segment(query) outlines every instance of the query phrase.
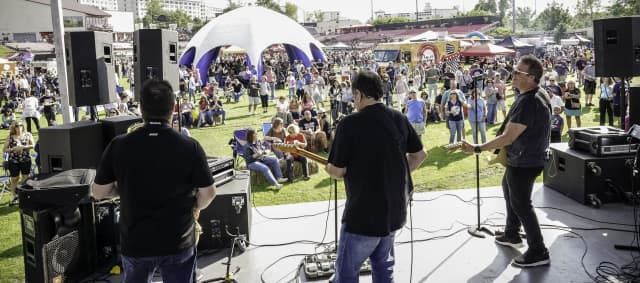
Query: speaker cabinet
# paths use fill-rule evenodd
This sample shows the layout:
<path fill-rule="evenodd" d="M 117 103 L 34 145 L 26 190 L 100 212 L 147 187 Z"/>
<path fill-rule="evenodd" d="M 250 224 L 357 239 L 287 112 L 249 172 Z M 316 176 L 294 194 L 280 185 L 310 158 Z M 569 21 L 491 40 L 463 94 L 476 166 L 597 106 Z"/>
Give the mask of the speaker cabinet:
<path fill-rule="evenodd" d="M 94 169 L 98 166 L 104 147 L 103 131 L 101 123 L 97 123 L 92 121 L 81 121 L 67 124 L 49 127 L 41 128 L 39 132 L 40 156 L 43 173 L 50 173 L 63 171 L 71 169 L 91 168 Z"/>
<path fill-rule="evenodd" d="M 625 155 L 597 157 L 585 152 L 570 149 L 566 143 L 551 143 L 552 159 L 545 164 L 543 175 L 543 182 L 545 186 L 563 194 L 574 200 L 583 204 L 597 206 L 601 203 L 623 201 L 625 192 L 631 191 L 631 167 L 635 155 Z"/>
<path fill-rule="evenodd" d="M 132 125 L 136 123 L 142 122 L 142 118 L 135 116 L 116 116 L 112 117 L 109 117 L 101 120 L 103 131 L 104 144 L 105 148 L 116 136 L 127 133 L 128 128 Z"/>
<path fill-rule="evenodd" d="M 203 233 L 200 237 L 198 245 L 198 250 L 202 251 L 230 247 L 232 242 L 232 237 L 228 236 L 226 230 L 233 234 L 237 234 L 239 228 L 239 233 L 245 235 L 247 240 L 249 241 L 251 222 L 250 180 L 248 170 L 237 174 L 235 179 L 221 186 L 216 188 L 216 197 L 210 205 L 200 213 L 199 222 L 203 229 Z"/>
<path fill-rule="evenodd" d="M 640 16 L 634 16 L 632 17 L 624 17 L 594 20 L 594 42 L 596 63 L 595 67 L 597 76 L 608 77 L 627 77 L 640 75 Z"/>
<path fill-rule="evenodd" d="M 630 126 L 636 124 L 640 125 L 640 84 L 632 84 L 629 88 L 629 118 Z"/>
<path fill-rule="evenodd" d="M 67 77 L 69 86 L 69 103 L 73 106 L 85 106 L 102 105 L 112 103 L 116 101 L 116 91 L 112 39 L 111 33 L 90 31 L 82 32 L 70 32 L 65 34 L 65 50 L 67 59 L 66 63 L 68 75 Z"/>
<path fill-rule="evenodd" d="M 40 199 L 37 195 L 41 190 L 32 190 L 28 191 L 19 189 L 24 266 L 26 283 L 71 282 L 79 282 L 94 271 L 96 266 L 96 254 L 94 216 L 94 205 L 88 200 L 89 190 L 89 185 L 85 185 L 82 191 L 75 188 L 73 193 L 83 192 L 85 196 L 84 200 L 73 205 L 60 205 L 39 203 L 31 200 Z M 77 215 L 72 212 L 78 209 L 80 219 L 74 224 L 63 227 L 69 220 L 64 215 Z M 67 189 L 49 189 L 62 191 Z M 56 194 L 50 194 L 49 201 L 51 197 Z M 56 277 L 63 280 L 57 281 Z"/>
<path fill-rule="evenodd" d="M 157 29 L 139 29 L 134 32 L 134 41 L 133 45 L 134 61 L 135 97 L 136 102 L 140 100 L 140 92 L 144 83 L 150 79 L 167 80 L 170 84 L 175 92 L 179 89 L 178 50 L 178 35 L 176 31 Z"/>

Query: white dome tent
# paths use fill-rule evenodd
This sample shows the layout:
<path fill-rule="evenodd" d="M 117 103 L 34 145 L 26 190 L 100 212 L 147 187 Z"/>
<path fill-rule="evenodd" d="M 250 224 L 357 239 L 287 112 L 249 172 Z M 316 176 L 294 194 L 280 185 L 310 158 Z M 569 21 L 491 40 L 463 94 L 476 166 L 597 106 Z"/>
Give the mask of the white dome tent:
<path fill-rule="evenodd" d="M 299 60 L 308 68 L 311 64 L 311 60 L 320 60 L 325 61 L 325 55 L 321 49 L 323 45 L 309 34 L 307 30 L 287 16 L 262 7 L 250 7 L 237 8 L 214 19 L 199 30 L 188 43 L 180 60 L 180 65 L 195 66 L 201 70 L 202 80 L 207 81 L 205 79 L 210 62 L 216 60 L 221 48 L 231 45 L 237 46 L 247 51 L 247 65 L 257 65 L 258 74 L 262 74 L 262 61 L 260 57 L 264 49 L 274 44 L 282 44 L 285 48 L 290 61 Z"/>

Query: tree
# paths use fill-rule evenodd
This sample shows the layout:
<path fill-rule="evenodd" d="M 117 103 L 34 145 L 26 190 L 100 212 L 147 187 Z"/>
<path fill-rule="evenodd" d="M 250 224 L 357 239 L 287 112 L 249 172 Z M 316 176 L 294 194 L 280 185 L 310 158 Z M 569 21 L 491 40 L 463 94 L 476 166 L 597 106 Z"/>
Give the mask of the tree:
<path fill-rule="evenodd" d="M 489 12 L 495 15 L 497 12 L 497 8 L 496 1 L 494 0 L 479 0 L 479 1 L 475 6 L 473 10 L 480 10 Z"/>
<path fill-rule="evenodd" d="M 297 21 L 298 17 L 298 6 L 290 2 L 286 2 L 285 5 L 284 14 Z"/>
<path fill-rule="evenodd" d="M 272 0 L 258 0 L 255 2 L 256 6 L 259 6 L 276 11 L 277 12 L 285 14 L 284 13 L 284 12 L 278 3 Z"/>
<path fill-rule="evenodd" d="M 504 20 L 506 13 L 506 12 L 510 7 L 510 0 L 499 0 L 498 5 L 498 10 L 499 12 L 498 14 L 501 24 L 505 25 L 504 24 Z"/>
<path fill-rule="evenodd" d="M 532 19 L 534 15 L 533 14 L 533 10 L 529 7 L 517 7 L 516 19 L 516 23 L 526 29 L 529 28 Z"/>
<path fill-rule="evenodd" d="M 594 18 L 594 13 L 597 13 L 600 8 L 600 0 L 579 0 L 576 4 L 576 19 L 584 18 L 588 16 L 588 19 L 592 22 Z"/>
<path fill-rule="evenodd" d="M 566 35 L 567 28 L 567 24 L 565 23 L 560 23 L 556 28 L 554 31 L 554 41 L 559 44 L 561 39 L 565 37 Z"/>
<path fill-rule="evenodd" d="M 157 21 L 159 16 L 164 14 L 164 8 L 160 0 L 151 0 L 146 3 L 146 7 L 147 11 L 145 16 L 143 17 L 142 21 L 144 25 L 148 27 L 150 24 L 158 22 Z"/>
<path fill-rule="evenodd" d="M 313 17 L 315 18 L 316 22 L 323 22 L 324 20 L 324 11 L 320 10 L 316 10 L 314 11 L 313 12 Z"/>
<path fill-rule="evenodd" d="M 612 0 L 613 4 L 609 7 L 609 11 L 612 16 L 623 16 L 640 15 L 640 1 L 636 0 Z"/>
<path fill-rule="evenodd" d="M 374 25 L 384 24 L 399 23 L 405 23 L 411 21 L 407 18 L 403 17 L 379 17 L 373 20 L 373 22 Z"/>
<path fill-rule="evenodd" d="M 549 3 L 545 9 L 536 17 L 536 25 L 540 28 L 546 31 L 552 31 L 557 29 L 561 24 L 565 24 L 565 28 L 571 24 L 572 18 L 567 9 L 563 5 L 555 1 Z"/>
<path fill-rule="evenodd" d="M 185 12 L 180 10 L 175 10 L 177 11 L 168 12 L 168 22 L 171 23 L 176 24 L 180 28 L 186 28 L 188 24 L 192 22 L 192 20 Z"/>
<path fill-rule="evenodd" d="M 502 27 L 495 27 L 488 32 L 489 35 L 496 37 L 503 37 L 508 36 L 513 34 L 511 29 L 510 28 Z"/>
<path fill-rule="evenodd" d="M 237 3 L 232 0 L 228 0 L 228 4 L 226 8 L 224 8 L 222 12 L 223 14 L 238 8 L 242 7 L 241 5 Z"/>
<path fill-rule="evenodd" d="M 464 17 L 481 16 L 491 16 L 496 15 L 488 11 L 483 10 L 479 10 L 473 9 L 475 10 L 471 10 L 465 13 L 462 13 L 458 16 L 460 17 Z"/>

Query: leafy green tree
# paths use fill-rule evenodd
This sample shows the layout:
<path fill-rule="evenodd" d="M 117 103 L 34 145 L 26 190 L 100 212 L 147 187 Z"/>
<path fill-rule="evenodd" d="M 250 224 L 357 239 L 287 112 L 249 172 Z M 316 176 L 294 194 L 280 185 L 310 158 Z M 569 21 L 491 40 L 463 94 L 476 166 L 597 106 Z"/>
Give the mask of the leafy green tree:
<path fill-rule="evenodd" d="M 480 10 L 489 12 L 493 14 L 493 15 L 497 14 L 497 5 L 495 0 L 479 0 L 479 1 L 475 6 L 473 10 Z"/>
<path fill-rule="evenodd" d="M 294 20 L 296 20 L 297 22 L 298 14 L 298 6 L 290 2 L 286 2 L 285 4 L 284 13 L 285 14 Z"/>
<path fill-rule="evenodd" d="M 178 10 L 175 11 L 167 12 L 168 20 L 169 23 L 178 24 L 176 25 L 180 28 L 186 28 L 189 23 L 192 23 L 192 20 L 184 11 Z"/>
<path fill-rule="evenodd" d="M 237 3 L 232 0 L 228 0 L 228 4 L 226 8 L 224 8 L 222 12 L 223 14 L 238 8 L 242 7 L 241 5 Z"/>
<path fill-rule="evenodd" d="M 323 22 L 324 20 L 324 11 L 320 10 L 317 10 L 313 11 L 313 16 L 317 22 Z"/>
<path fill-rule="evenodd" d="M 151 0 L 146 3 L 147 14 L 143 17 L 142 21 L 144 25 L 148 27 L 149 25 L 153 23 L 157 23 L 157 20 L 159 16 L 164 14 L 164 8 L 160 0 Z"/>
<path fill-rule="evenodd" d="M 533 15 L 533 10 L 529 7 L 517 7 L 516 20 L 516 24 L 518 24 L 524 28 L 527 29 L 529 28 L 533 18 L 534 14 Z"/>
<path fill-rule="evenodd" d="M 609 7 L 609 11 L 612 16 L 623 16 L 640 15 L 640 1 L 636 0 L 612 0 L 613 4 Z"/>
<path fill-rule="evenodd" d="M 507 12 L 506 11 L 511 8 L 510 2 L 512 2 L 509 0 L 499 0 L 498 3 L 498 15 L 501 22 L 504 26 L 504 19 L 506 15 Z"/>
<path fill-rule="evenodd" d="M 382 24 L 401 23 L 405 23 L 411 21 L 407 18 L 403 17 L 379 17 L 373 20 L 373 22 L 374 25 Z"/>
<path fill-rule="evenodd" d="M 258 6 L 273 10 L 280 13 L 284 13 L 284 12 L 278 3 L 273 0 L 258 0 L 254 3 Z"/>
<path fill-rule="evenodd" d="M 566 32 L 568 28 L 567 24 L 565 23 L 561 23 L 555 28 L 554 33 L 554 41 L 559 44 L 561 39 L 565 37 L 566 36 Z"/>
<path fill-rule="evenodd" d="M 482 16 L 492 16 L 496 15 L 492 13 L 489 11 L 483 10 L 479 10 L 473 9 L 475 10 L 471 10 L 465 13 L 462 13 L 458 16 L 463 17 Z"/>
<path fill-rule="evenodd" d="M 576 4 L 576 15 L 575 19 L 577 20 L 582 19 L 588 19 L 590 24 L 594 19 L 594 15 L 597 14 L 601 7 L 600 0 L 579 0 Z"/>
<path fill-rule="evenodd" d="M 512 31 L 510 28 L 502 27 L 495 27 L 488 32 L 489 35 L 496 37 L 504 37 L 510 35 L 512 35 Z"/>
<path fill-rule="evenodd" d="M 540 28 L 546 31 L 553 31 L 557 29 L 561 24 L 565 24 L 565 29 L 570 25 L 573 18 L 569 13 L 568 9 L 561 4 L 554 0 L 553 2 L 547 4 L 547 6 L 536 18 L 536 25 Z"/>

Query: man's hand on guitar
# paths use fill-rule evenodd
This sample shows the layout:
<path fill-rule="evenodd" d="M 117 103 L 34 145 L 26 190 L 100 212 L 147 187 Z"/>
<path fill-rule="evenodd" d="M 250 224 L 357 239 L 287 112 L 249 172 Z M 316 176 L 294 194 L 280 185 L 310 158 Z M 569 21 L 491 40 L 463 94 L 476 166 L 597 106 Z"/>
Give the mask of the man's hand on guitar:
<path fill-rule="evenodd" d="M 460 149 L 465 152 L 468 153 L 474 153 L 474 147 L 478 146 L 476 144 L 472 144 L 465 140 L 462 140 L 461 143 Z"/>

